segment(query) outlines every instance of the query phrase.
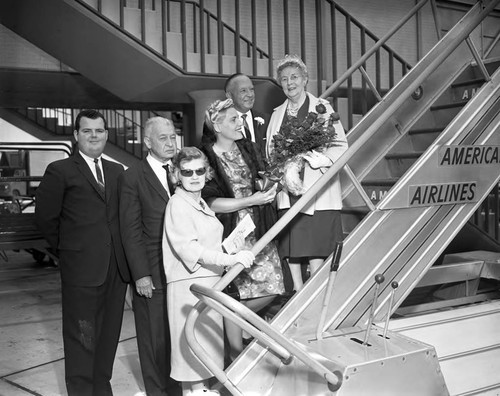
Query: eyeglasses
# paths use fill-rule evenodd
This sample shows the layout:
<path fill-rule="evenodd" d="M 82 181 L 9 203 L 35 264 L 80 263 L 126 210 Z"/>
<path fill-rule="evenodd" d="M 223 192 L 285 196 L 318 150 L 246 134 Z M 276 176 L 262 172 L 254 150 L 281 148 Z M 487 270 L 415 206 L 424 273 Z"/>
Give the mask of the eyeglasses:
<path fill-rule="evenodd" d="M 194 170 L 190 169 L 180 169 L 180 174 L 185 177 L 192 177 L 194 173 L 199 176 L 203 175 L 206 173 L 206 169 L 205 167 Z"/>

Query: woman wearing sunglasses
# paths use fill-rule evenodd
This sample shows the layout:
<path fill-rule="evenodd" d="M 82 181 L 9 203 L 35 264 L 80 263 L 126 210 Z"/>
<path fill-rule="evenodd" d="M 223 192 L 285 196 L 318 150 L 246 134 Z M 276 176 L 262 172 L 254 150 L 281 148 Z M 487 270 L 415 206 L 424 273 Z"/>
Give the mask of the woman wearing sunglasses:
<path fill-rule="evenodd" d="M 184 327 L 187 316 L 198 300 L 190 291 L 190 286 L 194 283 L 211 287 L 219 280 L 225 267 L 240 263 L 249 268 L 255 258 L 251 251 L 243 250 L 233 255 L 223 253 L 221 247 L 223 231 L 223 226 L 200 195 L 206 181 L 211 178 L 211 171 L 206 157 L 199 149 L 192 147 L 185 147 L 172 159 L 173 169 L 171 176 L 173 182 L 178 185 L 166 208 L 163 241 L 163 254 L 167 285 L 167 302 L 168 316 L 171 338 L 171 377 L 182 383 L 183 395 L 219 395 L 217 391 L 209 390 L 208 381 L 213 375 L 190 350 L 184 334 Z M 213 310 L 207 310 L 199 316 L 195 330 L 197 339 L 222 369 L 224 362 L 223 327 L 222 317 Z"/>
<path fill-rule="evenodd" d="M 255 144 L 243 136 L 243 125 L 231 99 L 217 101 L 208 107 L 205 116 L 205 126 L 202 139 L 202 150 L 207 156 L 214 173 L 213 178 L 208 182 L 203 191 L 203 196 L 224 226 L 224 238 L 228 236 L 246 215 L 250 215 L 256 226 L 255 231 L 245 238 L 244 249 L 251 249 L 255 242 L 276 222 L 276 213 L 272 203 L 276 195 L 276 185 L 266 191 L 256 191 L 256 181 L 259 177 L 258 172 L 264 170 L 264 163 Z M 272 241 L 256 257 L 254 265 L 250 268 L 242 271 L 234 281 L 238 289 L 240 301 L 256 313 L 271 302 L 276 295 L 284 293 L 283 275 L 276 246 Z M 243 349 L 242 330 L 228 320 L 224 323 L 230 347 L 230 358 L 234 359 Z"/>

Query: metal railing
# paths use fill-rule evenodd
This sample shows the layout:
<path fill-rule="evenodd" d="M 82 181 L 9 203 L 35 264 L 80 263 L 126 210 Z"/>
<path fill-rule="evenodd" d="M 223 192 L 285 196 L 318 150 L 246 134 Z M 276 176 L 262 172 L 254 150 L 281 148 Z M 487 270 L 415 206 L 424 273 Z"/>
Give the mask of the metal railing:
<path fill-rule="evenodd" d="M 227 75 L 238 72 L 261 78 L 273 78 L 275 70 L 275 61 L 287 54 L 298 54 L 309 67 L 310 92 L 318 94 L 335 81 L 339 74 L 351 66 L 352 59 L 364 53 L 380 39 L 361 22 L 332 0 L 226 0 L 200 1 L 184 0 L 74 0 L 83 4 L 147 47 L 186 74 L 199 73 L 210 75 Z M 378 92 L 385 92 L 393 87 L 410 69 L 412 65 L 394 51 L 386 41 L 378 48 L 375 60 L 364 65 L 364 70 L 373 80 Z M 334 103 L 339 96 L 348 97 L 350 113 L 364 114 L 377 102 L 367 93 L 365 80 L 359 75 L 351 75 L 347 81 L 333 96 Z M 348 128 L 352 127 L 352 115 L 349 115 Z M 353 89 L 362 91 L 354 97 Z"/>
<path fill-rule="evenodd" d="M 495 187 L 481 204 L 478 210 L 474 214 L 470 221 L 482 231 L 500 244 L 500 184 Z"/>
<path fill-rule="evenodd" d="M 147 119 L 157 113 L 149 111 L 106 109 L 105 109 L 98 110 L 103 114 L 107 122 L 108 134 L 108 141 L 113 144 L 140 159 L 142 159 L 147 151 L 142 138 L 143 132 L 143 125 Z M 40 126 L 57 135 L 66 136 L 72 136 L 74 131 L 73 123 L 77 115 L 82 109 L 66 108 L 38 108 L 31 107 L 16 109 L 23 115 Z"/>
<path fill-rule="evenodd" d="M 268 346 L 281 360 L 285 364 L 290 364 L 295 357 L 309 367 L 327 381 L 332 392 L 339 389 L 343 380 L 342 373 L 338 370 L 332 370 L 331 366 L 341 368 L 336 363 L 331 361 L 328 368 L 313 358 L 299 346 L 287 338 L 252 311 L 229 296 L 220 291 L 195 284 L 191 286 L 191 291 L 204 303 L 224 316 L 232 321 Z M 217 369 L 214 373 L 223 385 L 235 395 L 239 395 L 243 396 L 236 386 L 231 382 L 222 369 Z M 199 356 L 204 356 L 209 358 L 196 341 L 193 345 L 195 353 Z M 186 327 L 194 326 L 195 316 L 190 316 L 186 322 Z"/>

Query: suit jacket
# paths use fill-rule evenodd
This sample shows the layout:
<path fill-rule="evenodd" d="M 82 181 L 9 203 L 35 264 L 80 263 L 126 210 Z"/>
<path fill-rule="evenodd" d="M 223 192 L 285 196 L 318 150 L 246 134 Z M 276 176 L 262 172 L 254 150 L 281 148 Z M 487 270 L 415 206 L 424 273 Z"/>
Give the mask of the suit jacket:
<path fill-rule="evenodd" d="M 267 137 L 266 134 L 270 116 L 267 114 L 262 113 L 252 110 L 253 124 L 255 136 L 255 142 L 257 146 L 262 157 L 265 158 L 266 141 Z M 263 121 L 262 123 L 261 118 Z"/>
<path fill-rule="evenodd" d="M 114 257 L 119 269 L 120 275 L 125 282 L 129 281 L 129 272 L 127 268 L 120 235 L 118 204 L 118 179 L 123 170 L 122 165 L 102 159 L 102 164 L 105 182 L 105 196 L 101 195 L 96 180 L 87 164 L 81 155 L 77 153 L 70 158 L 50 163 L 36 192 L 36 202 L 35 219 L 39 230 L 59 256 L 62 281 L 75 286 L 98 286 L 104 283 L 109 269 L 110 259 Z"/>
<path fill-rule="evenodd" d="M 134 281 L 146 276 L 152 276 L 153 283 L 156 288 L 166 287 L 166 280 L 163 266 L 162 243 L 165 209 L 169 199 L 168 194 L 146 159 L 124 171 L 120 180 L 120 211 L 121 233 L 128 264 Z"/>

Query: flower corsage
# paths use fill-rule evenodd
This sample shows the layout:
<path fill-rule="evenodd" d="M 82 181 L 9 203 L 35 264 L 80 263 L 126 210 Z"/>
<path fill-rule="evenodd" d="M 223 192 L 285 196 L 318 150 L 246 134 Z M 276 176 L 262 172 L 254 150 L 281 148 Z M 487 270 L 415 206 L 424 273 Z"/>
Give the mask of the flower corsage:
<path fill-rule="evenodd" d="M 261 117 L 254 117 L 254 119 L 258 124 L 260 126 L 264 124 L 264 119 Z"/>

